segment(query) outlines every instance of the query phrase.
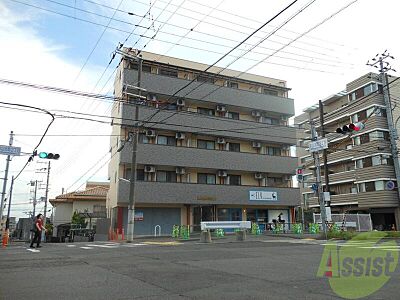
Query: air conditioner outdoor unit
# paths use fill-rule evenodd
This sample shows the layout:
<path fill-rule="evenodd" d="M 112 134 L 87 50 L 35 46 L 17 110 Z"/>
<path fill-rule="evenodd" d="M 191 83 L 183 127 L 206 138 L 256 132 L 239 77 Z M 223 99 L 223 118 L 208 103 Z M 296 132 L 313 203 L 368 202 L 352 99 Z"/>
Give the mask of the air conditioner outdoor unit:
<path fill-rule="evenodd" d="M 227 172 L 224 170 L 219 170 L 217 173 L 218 177 L 227 177 Z"/>
<path fill-rule="evenodd" d="M 179 132 L 177 132 L 176 135 L 176 139 L 180 140 L 184 140 L 185 138 L 185 133 Z"/>
<path fill-rule="evenodd" d="M 261 112 L 259 111 L 252 111 L 251 114 L 253 117 L 261 117 Z"/>
<path fill-rule="evenodd" d="M 223 105 L 217 105 L 216 107 L 216 111 L 219 112 L 225 112 L 226 111 L 226 107 Z"/>
<path fill-rule="evenodd" d="M 147 173 L 154 173 L 155 171 L 155 167 L 153 166 L 146 165 L 144 168 L 144 172 Z"/>
<path fill-rule="evenodd" d="M 265 178 L 265 175 L 262 173 L 255 173 L 254 175 L 255 179 L 261 179 Z"/>
<path fill-rule="evenodd" d="M 179 99 L 176 101 L 176 105 L 179 106 L 183 106 L 181 107 L 185 106 L 185 100 L 183 99 Z"/>
<path fill-rule="evenodd" d="M 185 173 L 185 168 L 183 167 L 176 167 L 176 174 L 184 175 Z"/>
<path fill-rule="evenodd" d="M 155 137 L 156 135 L 156 134 L 155 130 L 146 130 L 146 136 L 149 137 Z"/>
<path fill-rule="evenodd" d="M 255 148 L 261 148 L 261 143 L 259 142 L 253 141 L 252 143 L 252 147 Z"/>
<path fill-rule="evenodd" d="M 225 138 L 221 137 L 218 137 L 217 140 L 217 144 L 225 144 L 226 142 L 225 143 Z"/>

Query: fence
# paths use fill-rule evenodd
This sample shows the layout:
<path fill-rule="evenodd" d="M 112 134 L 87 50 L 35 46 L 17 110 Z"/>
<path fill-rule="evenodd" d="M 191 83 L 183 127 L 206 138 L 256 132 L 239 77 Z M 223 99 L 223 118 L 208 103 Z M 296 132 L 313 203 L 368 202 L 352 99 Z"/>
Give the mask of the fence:
<path fill-rule="evenodd" d="M 342 225 L 345 229 L 350 229 L 355 230 L 360 232 L 365 231 L 372 231 L 372 222 L 370 214 L 331 214 L 332 220 L 330 223 L 334 223 L 340 227 L 341 229 Z M 315 223 L 321 224 L 321 218 L 320 214 L 313 214 L 314 222 Z"/>

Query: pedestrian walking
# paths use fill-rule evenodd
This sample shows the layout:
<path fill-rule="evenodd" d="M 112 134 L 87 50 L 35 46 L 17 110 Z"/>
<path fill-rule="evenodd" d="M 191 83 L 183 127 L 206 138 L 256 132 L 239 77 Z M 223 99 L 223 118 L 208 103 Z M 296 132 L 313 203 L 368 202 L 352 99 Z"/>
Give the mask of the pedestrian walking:
<path fill-rule="evenodd" d="M 36 217 L 33 230 L 34 234 L 34 236 L 30 245 L 30 248 L 35 248 L 34 245 L 35 242 L 37 244 L 36 248 L 40 248 L 41 247 L 40 244 L 41 240 L 42 230 L 46 230 L 43 225 L 43 216 L 42 214 L 38 214 Z"/>

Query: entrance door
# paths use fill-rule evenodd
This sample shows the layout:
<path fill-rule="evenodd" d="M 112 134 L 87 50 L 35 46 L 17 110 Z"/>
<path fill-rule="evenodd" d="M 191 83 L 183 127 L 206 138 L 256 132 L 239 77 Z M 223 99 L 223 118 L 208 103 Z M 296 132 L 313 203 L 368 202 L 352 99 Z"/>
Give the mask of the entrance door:
<path fill-rule="evenodd" d="M 209 205 L 207 206 L 199 206 L 193 207 L 193 230 L 196 231 L 200 231 L 200 222 L 203 221 L 214 221 L 216 220 L 215 215 L 215 206 L 213 205 Z"/>

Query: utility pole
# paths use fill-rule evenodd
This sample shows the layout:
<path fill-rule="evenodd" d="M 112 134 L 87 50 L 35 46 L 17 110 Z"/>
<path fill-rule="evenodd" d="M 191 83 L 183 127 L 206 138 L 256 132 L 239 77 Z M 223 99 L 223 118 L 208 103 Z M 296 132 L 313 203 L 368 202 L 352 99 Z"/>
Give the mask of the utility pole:
<path fill-rule="evenodd" d="M 36 207 L 37 201 L 37 186 L 38 182 L 36 179 L 34 183 L 35 185 L 34 193 L 33 204 L 33 219 L 35 216 Z"/>
<path fill-rule="evenodd" d="M 129 201 L 128 210 L 128 217 L 127 238 L 127 242 L 133 242 L 134 234 L 134 224 L 136 189 L 136 184 L 137 176 L 136 172 L 137 166 L 137 148 L 139 133 L 139 106 L 136 100 L 134 104 L 135 108 L 135 117 L 134 132 L 130 135 L 130 139 L 132 146 L 131 174 L 130 179 Z M 117 49 L 116 52 L 120 54 L 125 58 L 136 60 L 138 63 L 138 77 L 137 86 L 135 87 L 138 91 L 137 97 L 139 101 L 142 98 L 141 93 L 143 89 L 141 88 L 142 66 L 142 58 L 137 55 L 134 56 L 129 54 L 124 51 Z"/>
<path fill-rule="evenodd" d="M 10 216 L 10 212 L 11 206 L 12 196 L 14 181 L 14 176 L 12 176 L 11 184 L 10 189 L 9 201 L 7 215 L 6 228 L 6 232 L 7 230 L 9 235 L 9 228 Z"/>
<path fill-rule="evenodd" d="M 326 220 L 327 222 L 326 214 L 324 197 L 322 187 L 321 175 L 320 160 L 319 151 L 314 151 L 316 152 L 313 152 L 314 159 L 314 163 L 316 167 L 316 174 L 317 194 L 320 206 L 320 210 L 322 227 L 326 240 L 327 238 L 327 233 Z M 310 115 L 310 123 L 311 127 L 312 141 L 316 141 L 318 138 L 317 132 L 316 130 L 314 121 L 312 120 Z"/>
<path fill-rule="evenodd" d="M 388 58 L 394 59 L 393 55 L 392 57 L 385 49 L 385 52 L 381 54 L 377 54 L 372 60 L 371 64 L 369 60 L 366 65 L 373 66 L 379 69 L 381 80 L 383 87 L 383 95 L 385 103 L 386 109 L 387 120 L 389 129 L 389 134 L 391 147 L 391 151 L 393 159 L 396 178 L 398 195 L 400 200 L 400 190 L 399 186 L 400 182 L 400 171 L 399 156 L 396 140 L 398 137 L 397 129 L 394 125 L 392 111 L 388 80 L 387 76 L 387 72 L 391 70 L 396 71 L 392 69 L 389 63 L 385 61 Z M 379 67 L 377 66 L 379 63 Z"/>
<path fill-rule="evenodd" d="M 0 211 L 0 223 L 2 223 L 3 217 L 4 199 L 5 199 L 7 182 L 8 177 L 9 165 L 9 164 L 11 160 L 11 155 L 7 155 L 6 162 L 5 174 L 3 180 L 3 186 L 1 198 Z M 12 146 L 13 144 L 13 139 L 14 135 L 12 130 L 10 133 L 9 146 Z"/>
<path fill-rule="evenodd" d="M 327 149 L 323 149 L 323 156 L 324 168 L 325 188 L 325 192 L 330 192 L 329 181 L 329 174 L 327 161 Z M 320 134 L 322 138 L 325 138 L 324 117 L 324 110 L 323 105 L 321 100 L 319 100 L 319 104 L 320 122 Z"/>
<path fill-rule="evenodd" d="M 44 220 L 43 225 L 45 228 L 46 224 L 47 205 L 48 199 L 49 186 L 50 170 L 51 166 L 51 162 L 49 160 L 47 170 L 47 179 L 45 195 L 44 215 Z M 45 232 L 46 231 L 42 230 L 42 241 L 46 240 L 45 239 Z"/>

